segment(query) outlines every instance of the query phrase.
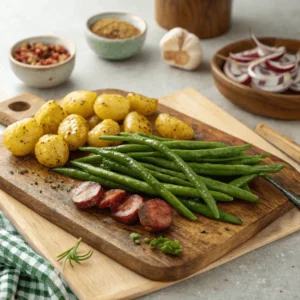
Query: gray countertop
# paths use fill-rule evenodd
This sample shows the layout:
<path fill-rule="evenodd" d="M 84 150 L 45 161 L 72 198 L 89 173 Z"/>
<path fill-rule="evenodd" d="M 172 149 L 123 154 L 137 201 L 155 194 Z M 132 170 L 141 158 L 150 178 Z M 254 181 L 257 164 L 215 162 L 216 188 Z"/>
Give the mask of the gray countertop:
<path fill-rule="evenodd" d="M 258 36 L 278 36 L 294 38 L 300 38 L 300 9 L 299 0 L 282 1 L 278 0 L 234 0 L 232 29 L 228 33 L 218 38 L 202 41 L 204 59 L 200 69 L 194 72 L 182 71 L 168 66 L 162 63 L 158 44 L 165 31 L 157 25 L 154 19 L 154 1 L 147 0 L 87 0 L 54 0 L 50 1 L 40 0 L 0 0 L 0 32 L 1 40 L 0 63 L 0 85 L 11 97 L 26 91 L 34 93 L 45 99 L 58 98 L 72 90 L 81 89 L 116 88 L 139 92 L 149 96 L 160 97 L 188 87 L 194 88 L 252 129 L 259 123 L 265 123 L 278 130 L 300 143 L 300 121 L 282 121 L 255 116 L 240 109 L 224 98 L 214 86 L 210 70 L 210 60 L 214 52 L 226 44 L 247 37 L 250 29 Z M 212 299 L 216 300 L 232 299 L 282 299 L 287 300 L 300 299 L 300 236 L 299 232 L 258 250 L 254 251 L 227 264 L 196 277 L 141 298 L 144 299 Z M 18 40 L 30 35 L 54 34 L 73 40 L 77 47 L 77 59 L 75 68 L 70 80 L 57 88 L 41 90 L 26 87 L 16 78 L 10 69 L 7 57 L 10 46 Z M 84 36 L 85 20 L 91 15 L 105 11 L 122 11 L 134 13 L 145 19 L 149 27 L 145 45 L 141 54 L 122 62 L 105 61 L 95 56 L 86 43 Z"/>

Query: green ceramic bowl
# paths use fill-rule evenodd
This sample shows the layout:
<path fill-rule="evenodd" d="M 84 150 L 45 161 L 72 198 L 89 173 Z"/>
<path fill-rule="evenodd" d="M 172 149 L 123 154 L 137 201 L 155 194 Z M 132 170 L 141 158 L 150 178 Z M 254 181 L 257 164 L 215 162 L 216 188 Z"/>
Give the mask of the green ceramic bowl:
<path fill-rule="evenodd" d="M 138 53 L 141 49 L 144 43 L 147 29 L 147 25 L 144 20 L 134 15 L 127 13 L 109 12 L 98 14 L 89 18 L 86 24 L 85 35 L 88 43 L 90 47 L 95 53 L 103 58 L 111 60 L 120 60 L 128 58 Z M 92 32 L 90 28 L 95 23 L 100 20 L 105 18 L 113 18 L 128 22 L 133 25 L 140 30 L 140 34 L 131 38 L 123 39 L 110 39 L 99 36 Z"/>

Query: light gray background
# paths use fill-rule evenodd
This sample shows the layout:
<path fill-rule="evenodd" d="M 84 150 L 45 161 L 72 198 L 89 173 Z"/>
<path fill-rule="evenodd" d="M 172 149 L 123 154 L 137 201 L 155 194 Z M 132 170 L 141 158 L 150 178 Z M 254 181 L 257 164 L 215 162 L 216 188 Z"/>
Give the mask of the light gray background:
<path fill-rule="evenodd" d="M 258 36 L 277 36 L 295 38 L 300 38 L 300 0 L 234 0 L 232 29 L 228 33 L 218 38 L 202 41 L 204 59 L 200 69 L 194 73 L 171 68 L 161 61 L 158 44 L 165 31 L 157 25 L 154 19 L 154 1 L 146 0 L 54 0 L 50 1 L 38 0 L 0 0 L 0 85 L 11 97 L 23 92 L 32 92 L 45 99 L 58 98 L 73 90 L 80 89 L 117 88 L 134 91 L 156 97 L 166 95 L 187 87 L 195 88 L 208 98 L 251 128 L 262 122 L 279 130 L 300 143 L 300 121 L 281 121 L 259 117 L 243 111 L 226 100 L 218 91 L 213 84 L 209 63 L 214 52 L 229 42 L 248 37 L 250 28 Z M 300 236 L 299 232 L 255 251 L 213 270 L 189 280 L 141 298 L 143 299 L 210 299 L 219 300 L 262 299 L 285 300 L 300 299 Z M 75 68 L 70 80 L 60 87 L 44 90 L 28 88 L 15 77 L 8 64 L 7 55 L 10 46 L 18 40 L 29 36 L 51 34 L 67 38 L 75 42 L 77 47 L 77 59 Z M 85 19 L 94 14 L 105 11 L 119 11 L 130 12 L 144 18 L 149 26 L 146 42 L 142 52 L 135 57 L 123 62 L 111 62 L 100 59 L 89 49 L 84 38 Z"/>

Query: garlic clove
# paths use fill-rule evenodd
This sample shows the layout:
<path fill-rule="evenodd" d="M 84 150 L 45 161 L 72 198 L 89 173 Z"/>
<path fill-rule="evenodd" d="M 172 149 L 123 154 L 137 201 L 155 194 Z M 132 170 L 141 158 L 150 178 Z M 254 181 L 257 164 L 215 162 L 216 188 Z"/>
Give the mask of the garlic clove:
<path fill-rule="evenodd" d="M 160 46 L 163 59 L 168 64 L 180 68 L 188 70 L 192 70 L 198 67 L 201 62 L 202 56 L 202 51 L 199 38 L 197 36 L 182 28 L 177 27 L 172 29 L 164 35 L 160 42 Z"/>

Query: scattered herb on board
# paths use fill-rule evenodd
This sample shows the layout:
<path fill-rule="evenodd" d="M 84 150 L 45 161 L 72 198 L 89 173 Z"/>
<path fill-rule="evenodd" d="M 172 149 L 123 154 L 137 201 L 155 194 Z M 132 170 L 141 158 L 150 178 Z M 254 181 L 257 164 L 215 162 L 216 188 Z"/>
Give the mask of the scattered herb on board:
<path fill-rule="evenodd" d="M 57 256 L 57 261 L 59 261 L 64 258 L 63 265 L 63 270 L 64 272 L 65 264 L 68 260 L 70 264 L 73 268 L 72 260 L 79 264 L 80 264 L 80 261 L 86 260 L 92 256 L 93 253 L 90 249 L 86 254 L 80 255 L 78 255 L 77 250 L 82 240 L 82 238 L 79 238 L 79 239 L 75 245 L 75 246 L 71 248 Z"/>
<path fill-rule="evenodd" d="M 144 237 L 144 242 L 148 244 L 150 243 L 150 239 L 146 237 L 145 239 Z"/>
<path fill-rule="evenodd" d="M 130 238 L 132 239 L 135 244 L 140 244 L 140 234 L 136 233 L 134 233 L 134 232 L 130 234 Z"/>
<path fill-rule="evenodd" d="M 150 244 L 150 248 L 153 249 L 157 247 L 158 248 L 163 252 L 166 254 L 172 255 L 176 256 L 183 252 L 182 251 L 179 244 L 178 240 L 171 241 L 169 238 L 165 238 L 161 236 L 160 237 L 153 239 Z"/>
<path fill-rule="evenodd" d="M 130 38 L 139 34 L 140 30 L 131 24 L 127 22 L 120 20 L 112 18 L 105 18 L 100 20 L 91 26 L 91 31 L 99 36 L 111 39 L 123 39 Z"/>

